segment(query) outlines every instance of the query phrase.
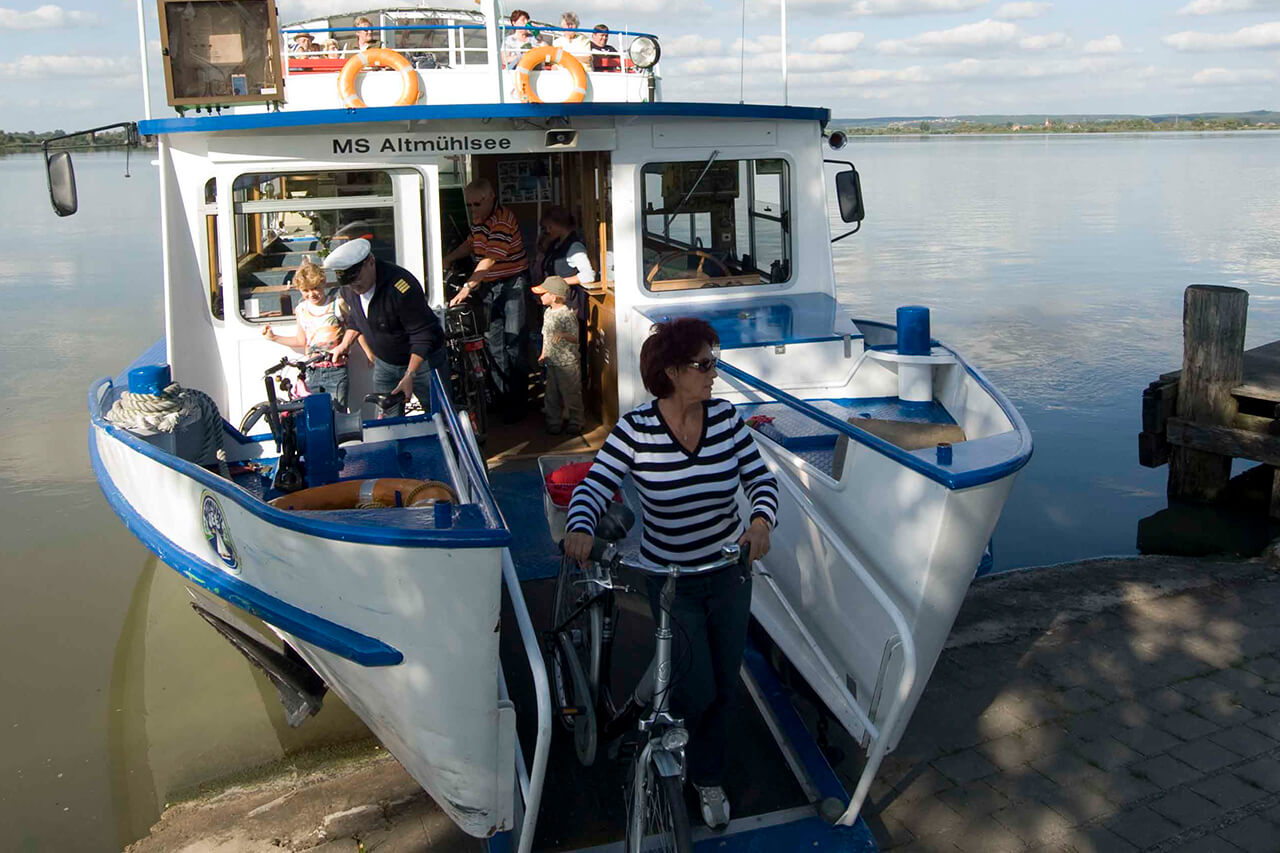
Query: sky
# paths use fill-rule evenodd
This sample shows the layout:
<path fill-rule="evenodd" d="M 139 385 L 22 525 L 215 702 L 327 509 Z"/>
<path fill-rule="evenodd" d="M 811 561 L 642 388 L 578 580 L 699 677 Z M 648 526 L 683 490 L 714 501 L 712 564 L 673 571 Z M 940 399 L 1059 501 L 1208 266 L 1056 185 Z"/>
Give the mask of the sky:
<path fill-rule="evenodd" d="M 657 33 L 663 46 L 664 99 L 827 106 L 839 118 L 976 114 L 1178 113 L 1280 109 L 1280 0 L 799 0 L 787 0 L 788 74 L 785 96 L 781 73 L 781 0 L 559 0 L 581 16 L 583 22 Z M 124 0 L 66 0 L 62 4 L 0 0 L 0 51 L 0 129 L 13 131 L 81 128 L 143 117 L 136 5 Z M 377 0 L 277 0 L 282 22 L 374 5 Z M 144 0 L 155 115 L 171 115 L 164 101 L 154 0 Z M 520 0 L 536 20 L 555 21 L 564 8 Z M 465 0 L 429 4 L 476 8 Z"/>

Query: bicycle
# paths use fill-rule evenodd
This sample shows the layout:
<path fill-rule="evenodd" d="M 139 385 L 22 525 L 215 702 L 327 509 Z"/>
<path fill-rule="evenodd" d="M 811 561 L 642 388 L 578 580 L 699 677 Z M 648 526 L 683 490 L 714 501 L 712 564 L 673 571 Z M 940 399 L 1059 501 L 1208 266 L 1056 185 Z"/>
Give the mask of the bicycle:
<path fill-rule="evenodd" d="M 240 422 L 239 429 L 241 434 L 248 435 L 258 422 L 269 415 L 272 400 L 277 400 L 275 386 L 279 387 L 280 392 L 287 398 L 288 403 L 283 404 L 279 411 L 291 411 L 301 406 L 289 408 L 289 404 L 298 401 L 312 393 L 323 392 L 323 388 L 309 389 L 305 382 L 306 369 L 332 358 L 328 352 L 321 352 L 307 359 L 296 359 L 285 356 L 278 362 L 264 371 L 263 375 L 268 393 L 268 399 L 254 405 L 246 413 Z M 289 367 L 297 373 L 296 379 L 280 372 Z"/>
<path fill-rule="evenodd" d="M 671 609 L 678 578 L 737 568 L 749 572 L 749 551 L 735 544 L 722 547 L 720 558 L 700 566 L 655 566 L 621 554 L 617 545 L 634 523 L 634 514 L 623 504 L 612 504 L 598 523 L 589 564 L 584 568 L 565 557 L 554 590 L 550 650 L 552 661 L 552 686 L 562 722 L 573 730 L 576 755 L 585 767 L 594 763 L 599 740 L 615 741 L 634 726 L 639 735 L 640 747 L 627 771 L 625 853 L 641 853 L 647 838 L 656 835 L 664 846 L 657 848 L 687 853 L 692 850 L 691 831 L 683 791 L 688 730 L 669 711 L 669 694 L 679 675 L 672 672 L 673 624 Z M 614 581 L 614 573 L 621 567 L 665 578 L 659 599 L 654 658 L 622 709 L 615 707 L 607 683 L 618 613 L 614 593 L 631 589 Z M 602 711 L 609 720 L 601 727 L 598 721 Z"/>
<path fill-rule="evenodd" d="M 483 444 L 487 437 L 487 422 L 486 385 L 489 374 L 486 345 L 475 307 L 467 303 L 446 309 L 445 336 L 453 382 L 454 398 L 470 416 L 477 443 Z"/>

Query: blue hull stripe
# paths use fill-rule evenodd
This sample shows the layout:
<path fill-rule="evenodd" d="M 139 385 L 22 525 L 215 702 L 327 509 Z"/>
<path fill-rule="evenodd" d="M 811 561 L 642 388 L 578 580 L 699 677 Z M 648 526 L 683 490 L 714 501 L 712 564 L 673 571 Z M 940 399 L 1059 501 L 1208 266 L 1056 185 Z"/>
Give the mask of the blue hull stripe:
<path fill-rule="evenodd" d="M 102 385 L 110 385 L 111 380 L 104 378 L 91 385 L 88 401 L 92 425 L 131 449 L 197 482 L 274 526 L 321 538 L 366 544 L 422 548 L 504 548 L 510 543 L 511 536 L 494 509 L 485 505 L 493 503 L 487 487 L 480 506 L 492 520 L 493 527 L 482 529 L 452 528 L 448 530 L 368 527 L 321 520 L 279 509 L 258 499 L 243 489 L 198 465 L 171 455 L 130 433 L 111 424 L 101 415 L 98 394 Z"/>
<path fill-rule="evenodd" d="M 310 644 L 365 666 L 387 666 L 401 664 L 404 658 L 401 652 L 381 641 L 344 627 L 282 601 L 202 560 L 167 538 L 136 511 L 116 486 L 101 460 L 92 426 L 89 436 L 89 450 L 92 466 L 106 500 L 130 531 L 161 560 L 201 588 Z"/>
<path fill-rule="evenodd" d="M 585 117 L 605 116 L 682 117 L 761 119 L 815 121 L 825 126 L 831 116 L 828 109 L 766 105 L 671 102 L 644 103 L 594 103 L 527 104 L 523 103 L 397 106 L 256 113 L 251 114 L 162 119 L 139 122 L 139 131 L 145 135 L 354 124 L 386 122 L 455 120 L 459 119 Z"/>

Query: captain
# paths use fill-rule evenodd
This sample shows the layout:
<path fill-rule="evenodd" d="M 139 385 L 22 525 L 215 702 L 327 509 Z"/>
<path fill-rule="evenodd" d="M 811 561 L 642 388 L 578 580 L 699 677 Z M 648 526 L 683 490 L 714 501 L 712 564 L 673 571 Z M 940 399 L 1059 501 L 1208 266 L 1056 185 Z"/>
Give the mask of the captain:
<path fill-rule="evenodd" d="M 430 370 L 440 370 L 447 384 L 448 366 L 444 334 L 438 318 L 428 305 L 423 289 L 413 274 L 401 267 L 372 256 L 369 239 L 357 238 L 346 241 L 325 258 L 324 268 L 335 272 L 349 311 L 344 342 L 349 347 L 358 336 L 373 362 L 373 386 L 376 393 L 415 395 L 426 412 L 430 412 Z M 391 416 L 403 415 L 403 405 L 384 411 Z"/>

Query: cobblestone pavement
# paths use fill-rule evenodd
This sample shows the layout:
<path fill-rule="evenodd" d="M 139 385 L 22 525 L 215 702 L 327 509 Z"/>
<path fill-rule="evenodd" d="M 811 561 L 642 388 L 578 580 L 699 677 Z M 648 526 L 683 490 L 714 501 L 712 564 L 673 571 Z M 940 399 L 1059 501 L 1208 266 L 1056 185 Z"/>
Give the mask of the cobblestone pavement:
<path fill-rule="evenodd" d="M 1263 562 L 1147 557 L 1099 560 L 1000 576 L 975 583 L 901 744 L 885 762 L 864 813 L 883 849 L 896 852 L 1001 853 L 1005 851 L 1197 851 L 1265 853 L 1280 852 L 1280 579 Z M 862 753 L 845 743 L 850 759 L 838 768 L 852 791 Z"/>

